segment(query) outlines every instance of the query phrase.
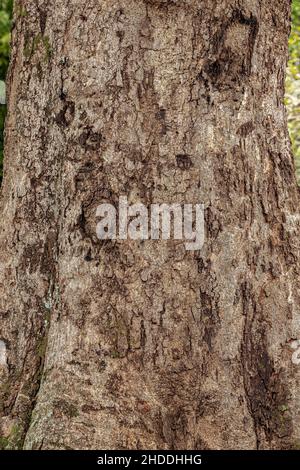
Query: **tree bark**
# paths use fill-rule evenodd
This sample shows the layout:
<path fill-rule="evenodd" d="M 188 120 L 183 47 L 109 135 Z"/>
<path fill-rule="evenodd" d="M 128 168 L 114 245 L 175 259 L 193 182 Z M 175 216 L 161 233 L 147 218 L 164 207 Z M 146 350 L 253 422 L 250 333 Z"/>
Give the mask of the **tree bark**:
<path fill-rule="evenodd" d="M 292 449 L 300 446 L 300 367 L 292 363 L 292 342 L 300 338 L 299 305 L 299 200 L 283 102 L 287 46 L 290 23 L 290 0 L 109 0 L 82 2 L 76 0 L 16 1 L 10 71 L 8 82 L 9 111 L 6 126 L 6 152 L 0 213 L 2 222 L 0 238 L 1 267 L 0 280 L 1 446 L 7 449 Z M 131 203 L 205 203 L 206 241 L 202 251 L 187 252 L 181 241 L 98 241 L 96 234 L 96 207 L 103 202 L 118 203 L 119 196 L 127 196 Z"/>

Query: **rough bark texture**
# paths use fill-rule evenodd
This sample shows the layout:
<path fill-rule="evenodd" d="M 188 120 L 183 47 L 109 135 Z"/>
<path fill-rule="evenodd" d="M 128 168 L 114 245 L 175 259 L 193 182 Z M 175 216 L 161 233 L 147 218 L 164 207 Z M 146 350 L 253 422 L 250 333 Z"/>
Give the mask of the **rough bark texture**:
<path fill-rule="evenodd" d="M 170 449 L 268 449 L 297 448 L 300 444 L 300 367 L 292 364 L 290 343 L 300 337 L 299 308 L 299 198 L 287 129 L 283 97 L 289 23 L 289 0 L 90 0 L 16 1 L 12 57 L 9 78 L 9 111 L 6 130 L 5 174 L 1 201 L 0 272 L 1 339 L 1 445 L 5 448 L 46 449 L 123 449 L 127 448 Z M 96 237 L 96 207 L 104 201 L 117 203 L 120 195 L 127 195 L 130 202 L 205 203 L 206 243 L 201 252 L 187 252 L 181 241 L 99 241 Z"/>

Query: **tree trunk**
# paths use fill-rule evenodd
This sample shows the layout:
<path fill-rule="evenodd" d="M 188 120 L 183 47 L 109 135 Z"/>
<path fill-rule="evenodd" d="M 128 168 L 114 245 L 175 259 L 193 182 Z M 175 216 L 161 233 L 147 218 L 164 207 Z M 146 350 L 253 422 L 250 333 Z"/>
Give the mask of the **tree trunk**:
<path fill-rule="evenodd" d="M 48 449 L 285 449 L 300 446 L 300 367 L 292 363 L 293 343 L 300 338 L 299 305 L 299 199 L 283 101 L 290 14 L 290 0 L 109 0 L 82 2 L 75 0 L 26 0 L 16 2 L 11 64 L 8 82 L 9 111 L 6 126 L 5 176 L 2 191 L 0 249 L 1 256 L 0 295 L 1 444 L 3 448 Z M 206 241 L 202 251 L 186 251 L 182 241 L 97 240 L 96 231 L 96 207 L 103 202 L 118 203 L 119 196 L 127 196 L 130 202 L 205 204 Z"/>

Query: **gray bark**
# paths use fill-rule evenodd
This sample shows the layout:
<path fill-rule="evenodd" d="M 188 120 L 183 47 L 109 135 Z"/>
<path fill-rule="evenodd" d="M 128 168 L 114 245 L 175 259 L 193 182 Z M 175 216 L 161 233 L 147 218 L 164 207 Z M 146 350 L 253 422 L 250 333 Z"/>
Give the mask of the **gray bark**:
<path fill-rule="evenodd" d="M 287 46 L 290 23 L 289 0 L 163 0 L 41 1 L 28 0 L 16 3 L 11 64 L 8 83 L 9 110 L 6 128 L 5 173 L 1 199 L 0 271 L 1 343 L 1 444 L 3 448 L 48 449 L 234 449 L 296 449 L 300 444 L 299 366 L 292 363 L 292 341 L 300 338 L 299 307 L 299 200 L 283 102 Z M 186 252 L 181 241 L 98 241 L 96 235 L 96 207 L 103 201 L 117 203 L 119 195 L 127 195 L 131 202 L 205 203 L 206 243 L 200 252 Z"/>

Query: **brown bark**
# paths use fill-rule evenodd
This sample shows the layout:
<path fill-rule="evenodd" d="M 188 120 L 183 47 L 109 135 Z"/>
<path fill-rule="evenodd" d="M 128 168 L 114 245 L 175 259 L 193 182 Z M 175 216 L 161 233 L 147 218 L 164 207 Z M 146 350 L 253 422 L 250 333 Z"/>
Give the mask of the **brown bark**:
<path fill-rule="evenodd" d="M 16 2 L 12 57 L 9 78 L 9 111 L 6 130 L 5 178 L 2 190 L 0 247 L 1 259 L 0 290 L 1 322 L 1 441 L 3 448 L 48 449 L 122 449 L 127 448 L 170 449 L 269 449 L 296 448 L 300 443 L 299 367 L 292 363 L 291 341 L 299 338 L 299 200 L 283 102 L 289 28 L 289 0 L 139 0 L 41 1 L 25 0 Z M 200 252 L 187 252 L 180 241 L 98 241 L 96 235 L 96 207 L 105 200 L 116 204 L 120 195 L 127 195 L 131 202 L 205 203 L 206 243 Z"/>

